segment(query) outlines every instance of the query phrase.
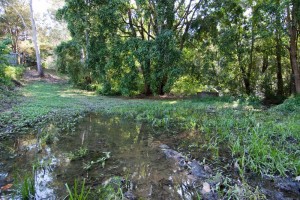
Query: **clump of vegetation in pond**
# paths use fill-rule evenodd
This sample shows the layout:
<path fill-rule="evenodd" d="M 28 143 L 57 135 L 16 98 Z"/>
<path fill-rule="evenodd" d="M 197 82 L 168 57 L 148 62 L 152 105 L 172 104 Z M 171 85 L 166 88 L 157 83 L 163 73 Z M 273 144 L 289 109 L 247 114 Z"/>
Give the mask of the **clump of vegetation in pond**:
<path fill-rule="evenodd" d="M 122 177 L 117 176 L 113 176 L 107 180 L 99 187 L 97 189 L 93 195 L 97 196 L 97 198 L 102 199 L 124 199 L 125 196 L 126 198 L 127 199 L 136 199 L 134 195 L 129 191 L 128 192 L 128 187 L 130 183 L 128 180 Z"/>
<path fill-rule="evenodd" d="M 80 148 L 72 152 L 69 152 L 67 155 L 68 158 L 72 161 L 85 157 L 88 153 L 88 149 L 85 147 L 80 147 Z"/>
<path fill-rule="evenodd" d="M 84 200 L 88 199 L 88 198 L 90 194 L 90 189 L 87 189 L 86 185 L 85 187 L 85 178 L 83 181 L 80 187 L 80 183 L 75 179 L 73 188 L 71 190 L 67 182 L 65 185 L 67 189 L 68 193 L 68 196 L 64 199 L 68 198 L 70 200 Z"/>
<path fill-rule="evenodd" d="M 110 157 L 110 152 L 103 152 L 104 156 L 99 158 L 95 161 L 90 161 L 89 163 L 85 163 L 83 168 L 86 170 L 87 170 L 91 169 L 94 165 L 99 164 L 101 164 L 102 168 L 105 166 L 105 161 L 109 159 Z"/>
<path fill-rule="evenodd" d="M 20 192 L 21 192 L 22 199 L 27 200 L 34 199 L 35 195 L 35 183 L 34 178 L 30 176 L 26 176 L 24 179 L 23 183 L 21 184 L 21 188 Z"/>

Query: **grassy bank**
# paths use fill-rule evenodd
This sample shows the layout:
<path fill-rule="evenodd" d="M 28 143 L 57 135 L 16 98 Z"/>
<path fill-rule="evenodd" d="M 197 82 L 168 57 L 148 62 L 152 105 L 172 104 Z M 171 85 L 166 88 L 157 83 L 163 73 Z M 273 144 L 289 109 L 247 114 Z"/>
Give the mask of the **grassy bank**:
<path fill-rule="evenodd" d="M 168 129 L 189 130 L 195 130 L 201 134 L 205 135 L 210 145 L 204 145 L 199 141 L 195 141 L 190 145 L 201 150 L 207 150 L 213 146 L 217 152 L 221 145 L 228 148 L 241 173 L 248 170 L 264 174 L 275 174 L 296 176 L 300 174 L 300 152 L 299 147 L 300 137 L 299 133 L 300 127 L 299 97 L 289 99 L 282 105 L 266 110 L 258 105 L 246 100 L 237 100 L 230 98 L 204 99 L 178 100 L 132 100 L 99 96 L 91 92 L 73 89 L 69 84 L 53 84 L 37 82 L 28 85 L 21 89 L 23 101 L 9 109 L 3 109 L 0 115 L 0 125 L 1 134 L 6 136 L 28 132 L 29 128 L 41 126 L 51 121 L 63 129 L 72 129 L 77 120 L 87 112 L 104 112 L 121 115 L 144 121 L 149 122 L 155 127 L 162 127 Z M 14 95 L 7 98 L 15 98 Z"/>

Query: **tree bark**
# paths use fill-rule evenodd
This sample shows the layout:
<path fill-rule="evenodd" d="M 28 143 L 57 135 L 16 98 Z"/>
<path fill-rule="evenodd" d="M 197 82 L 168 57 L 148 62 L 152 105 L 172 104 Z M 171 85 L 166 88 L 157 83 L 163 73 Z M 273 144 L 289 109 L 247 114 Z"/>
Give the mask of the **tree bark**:
<path fill-rule="evenodd" d="M 276 53 L 277 71 L 277 96 L 279 97 L 283 97 L 284 95 L 283 86 L 282 67 L 282 41 L 281 39 L 282 37 L 280 29 L 281 25 L 280 15 L 279 11 L 276 11 L 276 31 L 275 29 L 276 36 L 275 41 L 276 39 Z M 279 8 L 280 4 L 279 0 L 276 0 L 276 4 Z"/>
<path fill-rule="evenodd" d="M 38 43 L 37 34 L 36 24 L 35 23 L 33 9 L 32 4 L 32 0 L 29 1 L 30 9 L 30 15 L 32 26 L 32 38 L 34 45 L 36 54 L 37 68 L 38 73 L 40 77 L 44 77 L 44 73 L 42 68 L 41 63 L 40 51 Z"/>
<path fill-rule="evenodd" d="M 146 59 L 146 62 L 145 60 L 143 65 L 142 72 L 142 73 L 144 81 L 144 94 L 147 96 L 149 96 L 153 94 L 151 90 L 150 83 L 151 83 L 150 76 L 150 69 L 151 63 L 150 59 Z"/>
<path fill-rule="evenodd" d="M 293 1 L 292 2 L 292 9 L 290 13 L 290 8 L 288 4 L 287 9 L 287 20 L 289 31 L 290 41 L 289 39 L 290 48 L 289 46 L 290 57 L 290 61 L 292 69 L 296 92 L 298 94 L 300 94 L 300 77 L 299 68 L 297 60 L 297 16 L 296 17 L 297 13 L 297 3 L 295 0 Z"/>

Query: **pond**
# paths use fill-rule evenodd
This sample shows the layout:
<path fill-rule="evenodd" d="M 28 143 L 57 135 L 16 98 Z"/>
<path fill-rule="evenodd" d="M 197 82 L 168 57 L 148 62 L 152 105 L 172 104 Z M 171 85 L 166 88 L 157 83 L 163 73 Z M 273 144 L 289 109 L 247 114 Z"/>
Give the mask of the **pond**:
<path fill-rule="evenodd" d="M 247 183 L 239 178 L 224 148 L 222 152 L 218 152 L 218 162 L 213 165 L 198 164 L 204 160 L 209 159 L 216 154 L 212 149 L 208 151 L 201 151 L 197 146 L 193 146 L 195 141 L 202 141 L 202 146 L 207 141 L 202 134 L 185 133 L 175 134 L 171 131 L 159 132 L 150 125 L 115 116 L 101 115 L 92 113 L 81 119 L 73 131 L 62 131 L 57 127 L 51 124 L 44 128 L 23 136 L 1 142 L 0 167 L 0 173 L 1 199 L 22 199 L 21 192 L 21 186 L 28 177 L 34 177 L 35 183 L 35 199 L 68 199 L 66 184 L 72 188 L 76 179 L 81 184 L 85 179 L 85 186 L 91 189 L 89 199 L 99 199 L 101 194 L 105 196 L 118 191 L 122 187 L 122 195 L 131 199 L 198 199 L 200 194 L 207 199 L 217 199 L 218 194 L 222 196 L 233 197 L 255 195 L 260 196 L 255 189 L 257 187 L 271 199 L 279 199 L 289 197 L 297 199 L 297 189 L 300 185 L 294 182 L 287 181 L 285 185 L 279 184 L 275 180 L 263 179 L 256 175 L 252 176 L 248 175 Z M 114 182 L 118 182 L 106 194 L 107 186 Z M 294 183 L 295 193 L 285 189 Z M 198 159 L 198 163 L 190 162 L 193 158 Z M 212 195 L 203 196 L 203 191 L 208 193 Z M 184 155 L 177 151 L 189 152 Z M 219 174 L 219 169 L 223 170 Z M 226 170 L 225 165 L 229 166 Z"/>
<path fill-rule="evenodd" d="M 45 142 L 34 133 L 7 141 L 2 143 L 2 150 L 0 167 L 0 175 L 7 180 L 15 180 L 12 184 L 16 184 L 28 175 L 32 174 L 33 166 L 35 166 L 35 186 L 37 199 L 62 199 L 68 195 L 65 184 L 73 185 L 75 179 L 81 180 L 86 179 L 86 185 L 95 188 L 103 183 L 113 177 L 121 177 L 129 181 L 127 189 L 133 192 L 136 197 L 145 198 L 181 199 L 185 197 L 189 199 L 194 195 L 193 189 L 186 188 L 184 177 L 177 173 L 178 169 L 171 161 L 167 159 L 159 147 L 160 143 L 166 143 L 171 141 L 168 134 L 158 134 L 153 130 L 151 126 L 114 116 L 108 116 L 93 114 L 88 114 L 77 126 L 75 132 L 66 132 L 54 138 L 50 145 Z M 2 198 L 8 198 L 17 199 L 21 197 L 16 194 L 17 186 L 13 189 L 1 192 Z M 39 130 L 41 135 L 43 131 L 56 136 L 57 128 L 50 124 L 47 129 Z M 76 151 L 80 152 L 80 148 L 88 153 L 81 158 L 70 160 Z M 97 159 L 102 158 L 108 151 L 110 156 L 104 163 L 96 163 Z M 92 161 L 96 164 L 91 165 Z"/>

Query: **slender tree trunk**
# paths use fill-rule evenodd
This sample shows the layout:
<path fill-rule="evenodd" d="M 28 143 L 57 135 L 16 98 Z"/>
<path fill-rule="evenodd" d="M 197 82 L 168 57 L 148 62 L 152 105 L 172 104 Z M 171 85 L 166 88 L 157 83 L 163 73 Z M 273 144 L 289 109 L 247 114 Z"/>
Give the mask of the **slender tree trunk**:
<path fill-rule="evenodd" d="M 269 64 L 268 59 L 269 61 L 268 56 L 267 54 L 264 54 L 263 57 L 262 72 L 262 73 L 266 73 L 265 72 L 268 68 Z"/>
<path fill-rule="evenodd" d="M 251 74 L 254 67 L 254 63 L 253 59 L 254 55 L 254 47 L 255 41 L 254 28 L 254 24 L 252 20 L 251 35 L 251 40 L 250 57 L 250 62 L 248 66 L 248 69 L 246 73 L 246 78 L 244 78 L 245 85 L 246 89 L 246 93 L 249 95 L 253 92 L 251 86 L 251 81 L 250 83 L 251 78 Z"/>
<path fill-rule="evenodd" d="M 44 74 L 41 64 L 40 51 L 38 43 L 37 34 L 36 24 L 35 23 L 33 9 L 32 4 L 32 0 L 29 1 L 30 9 L 30 15 L 32 26 L 32 37 L 35 49 L 36 54 L 37 68 L 38 73 L 40 77 L 44 77 Z"/>
<path fill-rule="evenodd" d="M 237 49 L 238 65 L 241 71 L 242 75 L 242 77 L 245 89 L 246 94 L 249 95 L 252 93 L 250 79 L 250 77 L 248 77 L 248 73 L 246 72 L 245 68 L 242 63 L 242 55 L 239 49 L 240 47 L 239 43 L 237 41 L 236 43 Z"/>
<path fill-rule="evenodd" d="M 292 0 L 292 10 L 290 13 L 290 9 L 288 4 L 287 11 L 287 19 L 289 30 L 290 41 L 289 42 L 290 46 L 289 48 L 290 56 L 290 60 L 292 69 L 296 92 L 298 94 L 300 94 L 300 72 L 297 60 L 297 16 L 296 17 L 297 11 L 297 7 L 296 3 L 298 3 L 294 0 L 293 2 Z"/>
<path fill-rule="evenodd" d="M 150 66 L 151 64 L 150 59 L 147 59 L 144 64 L 143 70 L 144 86 L 144 94 L 147 96 L 149 96 L 153 94 L 151 90 L 150 83 L 151 82 L 150 77 Z"/>
<path fill-rule="evenodd" d="M 277 69 L 277 96 L 282 97 L 284 95 L 283 92 L 283 83 L 282 70 L 282 66 L 281 59 L 282 61 L 281 54 L 281 39 L 278 37 L 277 36 L 276 43 L 277 43 L 276 46 L 276 53 Z"/>
<path fill-rule="evenodd" d="M 276 13 L 276 31 L 275 29 L 276 36 L 275 41 L 276 39 L 276 52 L 277 70 L 277 95 L 278 97 L 282 97 L 284 95 L 283 86 L 282 67 L 282 41 L 281 39 L 282 37 L 280 29 L 281 25 L 280 14 L 279 10 L 277 10 Z M 276 9 L 279 9 L 280 5 L 280 1 L 278 0 L 276 0 L 276 4 L 278 8 Z"/>

